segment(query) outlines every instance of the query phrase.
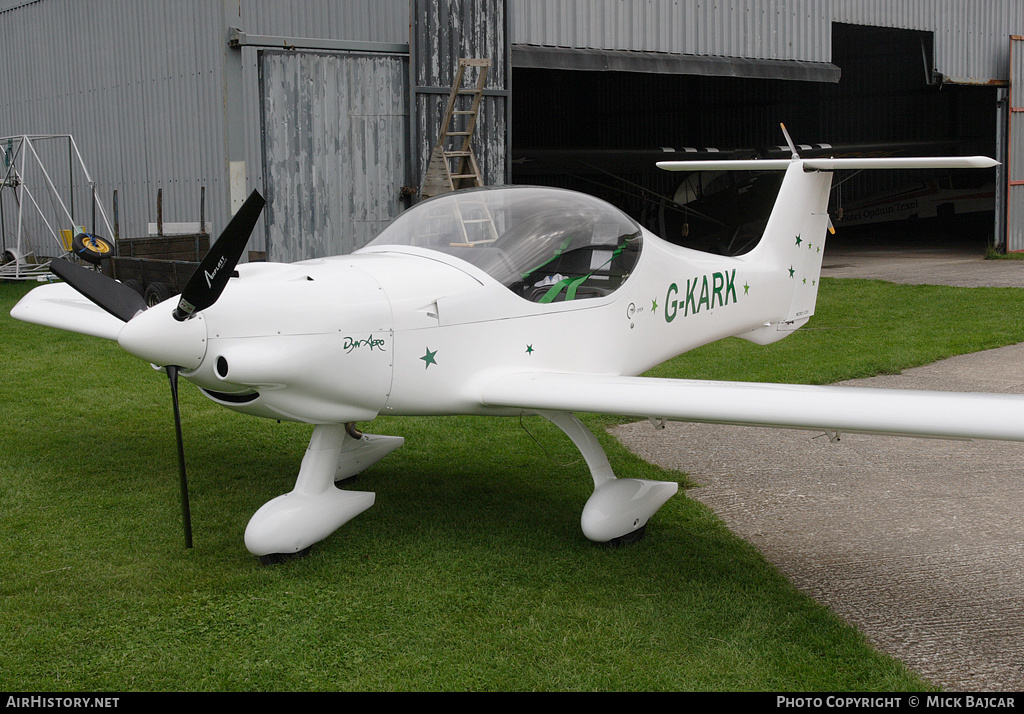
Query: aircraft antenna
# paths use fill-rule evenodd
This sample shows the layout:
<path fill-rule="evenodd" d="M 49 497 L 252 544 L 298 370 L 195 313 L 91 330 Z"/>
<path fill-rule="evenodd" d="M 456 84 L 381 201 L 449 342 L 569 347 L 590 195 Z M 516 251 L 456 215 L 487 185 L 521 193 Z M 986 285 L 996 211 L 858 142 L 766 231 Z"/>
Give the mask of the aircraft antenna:
<path fill-rule="evenodd" d="M 791 151 L 791 157 L 793 160 L 797 160 L 800 158 L 796 148 L 784 124 L 780 122 L 780 126 L 785 138 L 788 145 Z"/>

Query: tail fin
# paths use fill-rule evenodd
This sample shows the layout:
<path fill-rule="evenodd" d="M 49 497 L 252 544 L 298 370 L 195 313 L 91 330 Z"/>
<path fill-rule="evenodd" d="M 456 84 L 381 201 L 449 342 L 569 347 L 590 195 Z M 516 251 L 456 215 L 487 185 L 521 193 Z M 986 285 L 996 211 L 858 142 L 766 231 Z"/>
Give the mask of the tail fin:
<path fill-rule="evenodd" d="M 778 318 L 773 318 L 771 327 L 761 328 L 743 337 L 765 344 L 781 339 L 807 322 L 814 313 L 820 277 L 826 235 L 831 225 L 827 210 L 832 178 L 831 171 L 807 170 L 806 162 L 797 158 L 790 160 L 775 161 L 691 162 L 664 162 L 658 166 L 671 170 L 735 169 L 746 170 L 786 170 L 779 192 L 761 238 L 756 247 L 741 258 L 751 264 L 764 267 L 766 274 L 782 276 L 789 283 L 791 293 L 782 288 L 789 301 L 788 309 L 784 302 L 778 306 Z"/>
<path fill-rule="evenodd" d="M 830 227 L 830 219 L 827 211 L 832 177 L 832 172 L 806 171 L 804 163 L 794 159 L 788 166 L 777 198 L 760 242 L 747 257 L 752 262 L 762 262 L 776 266 L 780 274 L 788 273 L 793 289 L 789 310 L 778 329 L 792 331 L 803 325 L 814 314 L 826 236 Z"/>
<path fill-rule="evenodd" d="M 760 242 L 746 258 L 752 261 L 776 266 L 793 280 L 792 297 L 787 317 L 773 329 L 770 341 L 780 339 L 806 322 L 814 314 L 826 235 L 832 226 L 827 211 L 833 171 L 847 169 L 968 168 L 991 168 L 999 163 L 984 156 L 946 157 L 801 159 L 787 133 L 786 138 L 792 152 L 792 158 L 779 160 L 724 160 L 659 162 L 657 167 L 672 171 L 736 170 L 749 171 L 786 170 L 779 193 Z M 758 341 L 767 337 L 759 334 Z"/>

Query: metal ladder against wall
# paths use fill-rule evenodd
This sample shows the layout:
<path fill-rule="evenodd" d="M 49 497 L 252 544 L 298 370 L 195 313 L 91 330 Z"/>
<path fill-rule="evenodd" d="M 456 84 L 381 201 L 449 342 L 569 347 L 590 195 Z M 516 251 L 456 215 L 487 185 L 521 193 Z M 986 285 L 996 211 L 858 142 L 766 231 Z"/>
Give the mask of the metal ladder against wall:
<path fill-rule="evenodd" d="M 471 146 L 471 142 L 478 115 L 487 75 L 491 64 L 490 59 L 460 58 L 437 141 L 432 151 L 420 192 L 421 197 L 425 198 L 462 188 L 483 186 L 480 169 Z M 475 87 L 462 87 L 466 68 L 475 67 L 479 70 Z M 449 147 L 450 139 L 457 146 Z M 470 107 L 465 108 L 467 98 Z M 453 161 L 457 162 L 457 166 L 452 166 Z M 461 146 L 457 143 L 461 137 Z"/>

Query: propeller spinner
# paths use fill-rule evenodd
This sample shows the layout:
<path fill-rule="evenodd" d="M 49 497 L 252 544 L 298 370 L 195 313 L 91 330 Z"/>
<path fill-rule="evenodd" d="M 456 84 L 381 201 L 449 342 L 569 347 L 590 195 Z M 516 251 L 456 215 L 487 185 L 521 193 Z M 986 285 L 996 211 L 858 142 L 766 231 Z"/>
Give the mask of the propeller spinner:
<path fill-rule="evenodd" d="M 191 521 L 178 396 L 177 379 L 180 369 L 191 370 L 199 366 L 205 352 L 205 326 L 195 313 L 213 305 L 221 295 L 239 260 L 265 204 L 263 197 L 257 191 L 253 191 L 222 233 L 189 279 L 173 312 L 161 306 L 148 310 L 144 299 L 134 290 L 100 273 L 63 260 L 51 261 L 50 270 L 95 304 L 126 323 L 118 337 L 119 344 L 130 353 L 165 369 L 170 382 L 177 443 L 182 511 L 186 548 L 192 548 Z"/>

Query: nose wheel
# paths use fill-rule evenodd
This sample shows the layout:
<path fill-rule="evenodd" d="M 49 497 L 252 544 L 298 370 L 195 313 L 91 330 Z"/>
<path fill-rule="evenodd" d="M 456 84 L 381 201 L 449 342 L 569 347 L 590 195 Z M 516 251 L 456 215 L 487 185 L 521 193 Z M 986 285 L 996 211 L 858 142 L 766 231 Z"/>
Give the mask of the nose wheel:
<path fill-rule="evenodd" d="M 342 424 L 317 425 L 303 459 L 294 489 L 264 504 L 252 517 L 245 531 L 245 546 L 264 563 L 272 563 L 300 556 L 312 546 L 373 505 L 376 495 L 372 492 L 343 490 L 335 487 L 335 481 L 348 478 L 366 469 L 402 445 L 405 439 L 399 437 L 352 433 Z"/>

